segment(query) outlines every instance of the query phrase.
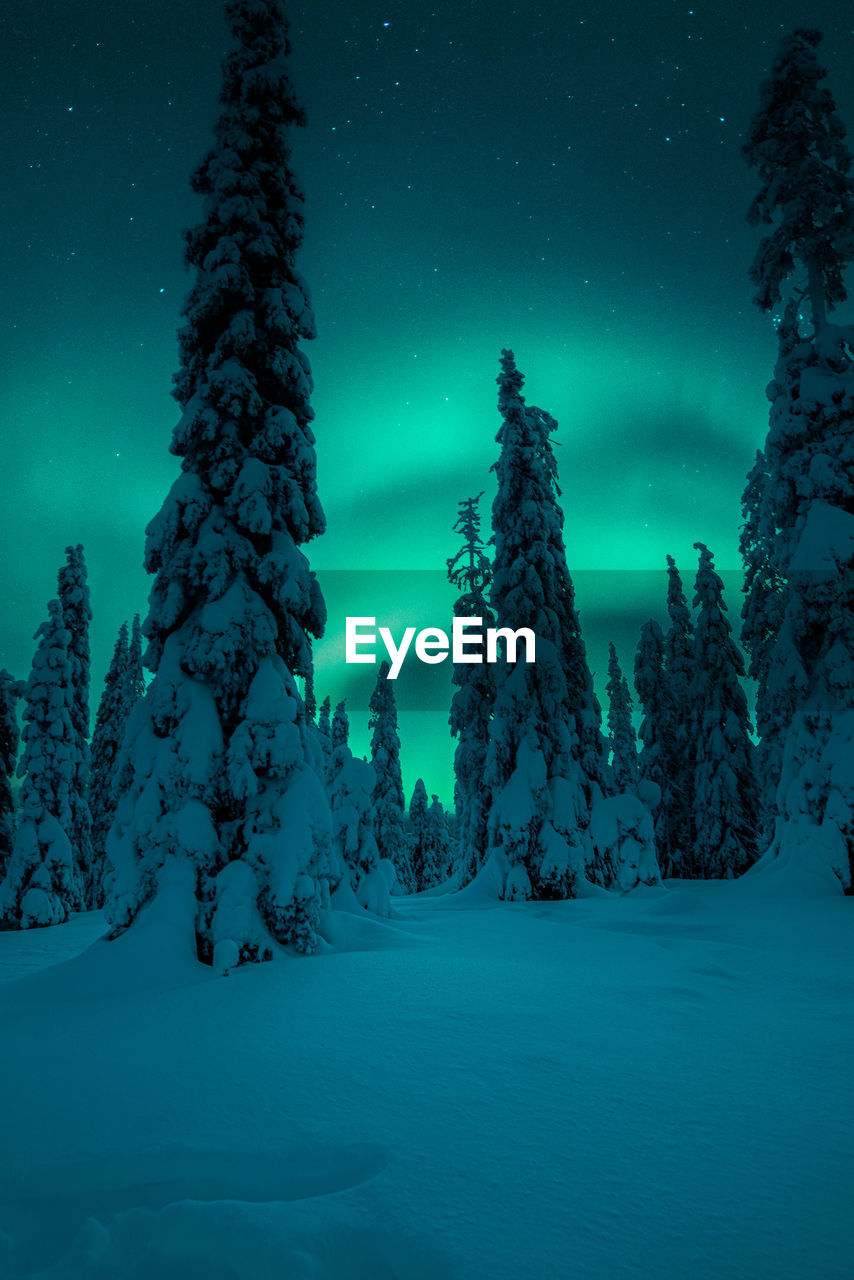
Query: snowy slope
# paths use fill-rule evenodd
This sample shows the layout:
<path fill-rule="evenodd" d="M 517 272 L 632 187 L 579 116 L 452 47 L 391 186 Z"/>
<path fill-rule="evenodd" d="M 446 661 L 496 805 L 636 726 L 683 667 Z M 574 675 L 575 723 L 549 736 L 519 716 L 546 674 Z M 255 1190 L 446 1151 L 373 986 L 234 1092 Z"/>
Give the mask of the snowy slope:
<path fill-rule="evenodd" d="M 557 904 L 488 905 L 472 889 L 457 898 L 397 900 L 391 923 L 340 916 L 337 949 L 321 956 L 250 967 L 221 978 L 195 964 L 165 919 L 143 919 L 144 929 L 66 960 L 100 931 L 97 916 L 80 917 L 54 930 L 0 935 L 0 975 L 25 974 L 0 986 L 4 1160 L 0 1166 L 0 1272 L 7 1277 L 260 1280 L 493 1280 L 633 1277 L 760 1280 L 839 1280 L 850 1275 L 849 1230 L 854 1174 L 849 1068 L 854 1054 L 854 898 L 768 899 L 749 881 L 696 883 Z"/>

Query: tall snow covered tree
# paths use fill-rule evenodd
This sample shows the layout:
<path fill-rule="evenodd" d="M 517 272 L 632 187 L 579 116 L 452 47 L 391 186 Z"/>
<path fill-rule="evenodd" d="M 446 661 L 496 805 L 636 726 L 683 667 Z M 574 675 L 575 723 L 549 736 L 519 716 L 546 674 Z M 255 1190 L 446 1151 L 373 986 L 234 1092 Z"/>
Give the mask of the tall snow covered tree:
<path fill-rule="evenodd" d="M 669 744 L 669 770 L 666 821 L 670 828 L 663 842 L 669 853 L 669 875 L 690 874 L 694 844 L 693 818 L 694 808 L 695 744 L 693 738 L 691 694 L 695 671 L 694 625 L 687 603 L 680 574 L 673 558 L 667 555 L 668 575 L 667 608 L 670 625 L 664 639 L 664 666 L 670 694 L 660 709 L 669 719 L 662 727 L 662 734 Z"/>
<path fill-rule="evenodd" d="M 329 768 L 332 751 L 332 721 L 331 698 L 327 695 L 321 704 L 317 722 L 317 730 L 324 762 L 324 776 L 328 777 Z"/>
<path fill-rule="evenodd" d="M 627 681 L 622 672 L 614 643 L 609 644 L 608 682 L 607 689 L 609 700 L 608 722 L 614 781 L 617 793 L 635 793 L 639 781 L 636 736 L 632 720 L 632 702 Z"/>
<path fill-rule="evenodd" d="M 149 639 L 146 661 L 155 676 L 132 719 L 126 743 L 131 779 L 118 807 L 107 853 L 116 869 L 107 896 L 114 934 L 126 930 L 149 899 L 168 893 L 173 921 L 181 911 L 200 958 L 226 968 L 240 960 L 270 957 L 276 943 L 309 953 L 316 946 L 319 909 L 326 903 L 332 864 L 329 809 L 296 680 L 311 675 L 311 640 L 323 632 L 326 606 L 301 546 L 323 532 L 325 521 L 317 493 L 310 368 L 300 345 L 316 333 L 306 287 L 294 264 L 303 234 L 303 197 L 290 167 L 290 131 L 305 122 L 288 76 L 288 27 L 280 0 L 227 0 L 226 15 L 234 45 L 224 61 L 221 106 L 213 148 L 192 177 L 203 202 L 203 221 L 187 236 L 186 261 L 196 274 L 185 308 L 175 395 L 184 409 L 170 447 L 182 460 L 182 472 L 147 532 L 146 566 L 155 576 L 144 630 Z"/>
<path fill-rule="evenodd" d="M 673 720 L 670 691 L 664 668 L 665 639 L 657 621 L 651 619 L 643 626 L 635 659 L 634 676 L 636 690 L 643 714 L 639 732 L 641 747 L 638 762 L 640 782 L 639 793 L 653 813 L 655 844 L 658 862 L 663 876 L 672 876 L 679 862 L 680 856 L 671 817 L 673 810 L 672 778 L 676 770 L 673 743 L 669 735 Z"/>
<path fill-rule="evenodd" d="M 501 872 L 501 893 L 506 899 L 559 898 L 575 895 L 595 857 L 588 833 L 591 795 L 598 782 L 583 771 L 585 706 L 571 699 L 569 685 L 577 691 L 586 681 L 578 669 L 580 634 L 562 537 L 563 516 L 557 501 L 556 468 L 547 430 L 554 421 L 537 410 L 529 411 L 522 396 L 523 381 L 511 352 L 504 350 L 499 374 L 500 456 L 495 465 L 499 487 L 493 505 L 493 570 L 492 603 L 500 629 L 528 628 L 536 636 L 536 662 L 519 659 L 497 667 L 497 691 L 487 750 L 486 781 L 492 792 L 488 853 Z"/>
<path fill-rule="evenodd" d="M 64 625 L 62 608 L 58 600 L 50 601 L 47 619 L 36 633 L 37 645 L 32 671 L 24 692 L 24 751 L 18 771 L 22 778 L 20 818 L 0 895 L 0 920 L 3 928 L 26 928 L 63 923 L 70 913 L 82 907 L 81 887 L 68 834 L 72 820 L 71 794 L 76 782 L 76 743 L 72 716 L 73 694 L 71 683 L 70 634 Z"/>
<path fill-rule="evenodd" d="M 758 796 L 746 694 L 740 682 L 745 673 L 742 655 L 733 641 L 723 596 L 723 584 L 714 567 L 712 554 L 704 544 L 696 543 L 700 556 L 694 604 L 699 610 L 696 626 L 696 663 L 691 695 L 693 740 L 696 764 L 694 791 L 694 856 L 689 871 L 694 877 L 703 879 L 738 876 L 751 866 L 757 853 Z"/>
<path fill-rule="evenodd" d="M 854 327 L 831 322 L 828 315 L 846 299 L 844 271 L 854 255 L 854 186 L 844 129 L 816 56 L 820 33 L 800 29 L 784 41 L 744 145 L 748 164 L 758 169 L 762 185 L 748 217 L 775 227 L 762 243 L 752 271 L 759 306 L 766 311 L 788 295 L 778 334 L 779 356 L 768 394 L 772 407 L 762 466 L 753 472 L 746 497 L 746 543 L 748 590 L 743 611 L 745 640 L 758 675 L 757 722 L 763 737 L 763 754 L 779 777 L 776 826 L 768 861 L 816 871 L 836 886 L 854 883 L 854 597 L 854 369 Z"/>
<path fill-rule="evenodd" d="M 72 694 L 71 714 L 73 731 L 74 777 L 71 793 L 71 822 L 68 833 L 86 905 L 94 905 L 89 897 L 92 880 L 92 825 L 88 788 L 90 767 L 89 728 L 90 648 L 89 629 L 92 615 L 83 546 L 66 547 L 66 563 L 61 567 L 58 577 L 58 592 L 65 627 L 69 633 L 69 665 Z"/>
<path fill-rule="evenodd" d="M 133 621 L 132 635 L 129 642 L 127 623 L 122 623 L 106 677 L 92 735 L 89 791 L 92 822 L 92 843 L 93 853 L 87 899 L 94 907 L 104 906 L 104 879 L 106 867 L 106 841 L 114 816 L 119 794 L 119 777 L 118 760 L 129 718 L 144 689 L 141 661 L 141 638 L 138 614 Z"/>
<path fill-rule="evenodd" d="M 385 662 L 380 666 L 375 687 L 369 702 L 369 729 L 371 733 L 371 760 L 376 776 L 372 799 L 374 814 L 374 828 L 380 856 L 393 864 L 397 876 L 398 886 L 405 894 L 414 891 L 414 881 L 405 828 L 405 807 L 400 760 L 400 744 L 393 682 L 388 679 L 389 664 Z"/>
<path fill-rule="evenodd" d="M 3 881 L 14 838 L 14 798 L 11 781 L 15 773 L 19 747 L 19 732 L 16 711 L 17 702 L 22 695 L 24 686 L 13 678 L 5 669 L 0 671 L 0 885 Z"/>
<path fill-rule="evenodd" d="M 455 687 L 450 710 L 450 729 L 457 742 L 454 758 L 455 787 L 454 798 L 458 829 L 459 855 L 459 884 L 469 883 L 483 863 L 488 840 L 488 817 L 491 797 L 484 780 L 488 734 L 495 694 L 492 665 L 482 661 L 454 663 L 453 679 Z M 494 626 L 494 614 L 486 599 L 491 581 L 491 567 L 480 534 L 479 495 L 461 502 L 453 529 L 463 538 L 463 544 L 455 556 L 447 561 L 448 578 L 460 593 L 454 604 L 454 617 L 480 619 L 483 629 Z"/>
<path fill-rule="evenodd" d="M 760 95 L 760 108 L 751 123 L 743 149 L 748 165 L 758 171 L 761 186 L 748 211 L 749 222 L 774 227 L 761 241 L 749 274 L 757 289 L 756 302 L 766 312 L 780 303 L 782 287 L 799 268 L 805 271 L 804 289 L 816 333 L 824 326 L 828 311 L 847 299 L 843 273 L 854 252 L 854 184 L 851 177 L 852 156 L 845 142 L 846 131 L 829 90 L 821 84 L 828 72 L 819 64 L 816 51 L 822 37 L 820 30 L 799 28 L 784 40 Z"/>

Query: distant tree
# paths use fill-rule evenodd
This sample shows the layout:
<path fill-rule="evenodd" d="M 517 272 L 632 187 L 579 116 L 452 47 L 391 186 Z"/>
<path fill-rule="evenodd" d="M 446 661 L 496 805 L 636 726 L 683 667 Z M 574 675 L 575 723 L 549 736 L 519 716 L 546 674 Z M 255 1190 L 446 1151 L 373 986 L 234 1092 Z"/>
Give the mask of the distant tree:
<path fill-rule="evenodd" d="M 203 960 L 221 967 L 273 956 L 275 944 L 312 952 L 333 869 L 329 806 L 315 767 L 315 746 L 296 680 L 312 674 L 312 638 L 323 633 L 326 606 L 301 547 L 324 531 L 325 521 L 317 493 L 310 368 L 300 344 L 316 333 L 307 290 L 294 262 L 303 236 L 303 197 L 292 171 L 290 130 L 305 121 L 287 74 L 288 27 L 280 0 L 227 0 L 226 13 L 233 45 L 226 57 L 214 146 L 192 177 L 203 204 L 202 222 L 187 236 L 186 259 L 195 276 L 185 309 L 175 394 L 184 411 L 171 442 L 183 470 L 148 531 L 146 565 L 155 576 L 145 628 L 149 643 L 145 660 L 155 675 L 129 726 L 130 783 L 118 806 L 107 852 L 114 867 L 106 904 L 115 935 L 131 925 L 146 901 L 163 892 L 182 905 L 187 930 Z"/>
<path fill-rule="evenodd" d="M 615 646 L 612 642 L 609 646 L 608 684 L 607 689 L 609 700 L 608 722 L 614 781 L 618 793 L 636 793 L 639 776 L 636 737 L 632 719 L 632 702 L 627 681 L 621 670 Z"/>
<path fill-rule="evenodd" d="M 687 603 L 680 574 L 673 558 L 667 555 L 668 575 L 667 610 L 670 624 L 664 639 L 664 667 L 669 693 L 660 710 L 668 719 L 660 731 L 668 744 L 669 772 L 665 821 L 670 826 L 662 844 L 668 851 L 669 875 L 692 875 L 694 844 L 693 816 L 694 812 L 695 747 L 691 702 L 696 663 L 694 625 Z"/>
<path fill-rule="evenodd" d="M 827 312 L 846 299 L 844 271 L 854 252 L 854 184 L 851 177 L 852 156 L 845 143 L 846 132 L 830 92 L 821 84 L 828 72 L 819 64 L 816 50 L 823 36 L 819 30 L 800 28 L 784 39 L 770 76 L 761 89 L 760 108 L 750 124 L 743 150 L 748 165 L 758 171 L 761 186 L 748 210 L 749 223 L 774 227 L 762 240 L 749 274 L 757 289 L 756 302 L 766 312 L 780 303 L 782 285 L 802 267 L 806 274 L 804 292 L 809 301 L 814 329 L 817 334 L 826 322 Z"/>
<path fill-rule="evenodd" d="M 3 881 L 14 838 L 14 798 L 12 783 L 17 764 L 19 745 L 19 732 L 16 711 L 17 703 L 24 691 L 24 685 L 13 678 L 4 668 L 0 673 L 0 885 Z"/>
<path fill-rule="evenodd" d="M 740 682 L 745 673 L 742 656 L 732 639 L 723 596 L 723 583 L 714 569 L 712 554 L 703 543 L 696 544 L 700 557 L 694 605 L 699 609 L 696 628 L 696 664 L 691 703 L 696 765 L 694 793 L 694 820 L 695 842 L 693 874 L 699 878 L 734 877 L 744 872 L 755 861 L 757 850 L 758 795 L 746 695 Z"/>
<path fill-rule="evenodd" d="M 642 744 L 638 764 L 640 780 L 639 793 L 654 815 L 655 848 L 662 876 L 671 876 L 681 856 L 675 841 L 676 836 L 671 818 L 673 803 L 672 778 L 676 768 L 673 742 L 669 735 L 673 720 L 670 691 L 664 668 L 664 637 L 658 623 L 653 619 L 643 625 L 636 655 L 634 673 L 636 690 L 643 712 L 639 735 Z"/>
<path fill-rule="evenodd" d="M 453 679 L 455 690 L 451 702 L 450 729 L 457 742 L 454 759 L 455 785 L 454 794 L 459 846 L 459 882 L 461 886 L 473 879 L 484 860 L 488 841 L 488 822 L 491 794 L 484 781 L 489 728 L 495 696 L 495 685 L 492 665 L 483 661 L 454 663 Z M 454 617 L 480 619 L 484 629 L 494 626 L 495 616 L 486 599 L 491 581 L 491 567 L 480 534 L 479 495 L 460 503 L 454 530 L 462 536 L 463 544 L 454 557 L 447 561 L 448 579 L 460 593 L 454 604 Z"/>
<path fill-rule="evenodd" d="M 405 823 L 405 807 L 400 760 L 400 744 L 393 682 L 388 679 L 389 664 L 385 662 L 380 666 L 376 683 L 369 705 L 369 729 L 371 733 L 371 760 L 376 776 L 372 799 L 374 814 L 374 826 L 380 857 L 391 862 L 395 869 L 399 887 L 405 894 L 414 891 L 414 882 L 407 841 Z"/>
<path fill-rule="evenodd" d="M 18 770 L 23 779 L 21 791 L 21 814 L 0 895 L 0 920 L 4 928 L 27 928 L 61 923 L 82 906 L 81 888 L 68 834 L 72 819 L 71 793 L 76 781 L 76 746 L 72 716 L 73 694 L 71 683 L 70 634 L 64 624 L 60 601 L 52 600 L 48 607 L 48 618 L 36 632 L 37 647 L 30 677 L 24 691 L 24 753 Z"/>
<path fill-rule="evenodd" d="M 433 805 L 428 806 L 427 793 L 423 780 L 417 779 L 409 807 L 409 831 L 410 853 L 416 891 L 421 892 L 438 884 L 446 877 L 448 870 L 449 842 L 441 806 L 436 810 L 437 798 L 433 796 Z"/>
<path fill-rule="evenodd" d="M 89 801 L 88 785 L 90 769 L 89 722 L 90 654 L 89 629 L 92 615 L 83 546 L 66 547 L 66 562 L 58 572 L 58 593 L 65 626 L 69 633 L 69 665 L 72 690 L 71 716 L 73 733 L 74 777 L 70 795 L 71 807 L 71 821 L 68 833 L 86 906 L 91 906 L 90 892 L 92 881 L 92 823 Z"/>
<path fill-rule="evenodd" d="M 336 706 L 331 729 L 331 753 L 329 771 L 329 788 L 332 813 L 333 840 L 351 887 L 361 904 L 386 916 L 389 912 L 387 887 L 379 873 L 380 858 L 374 831 L 374 816 L 372 804 L 372 793 L 375 782 L 375 772 L 370 764 L 353 756 L 348 744 L 349 726 L 345 706 L 343 701 Z"/>
<path fill-rule="evenodd" d="M 562 535 L 563 516 L 559 506 L 554 456 L 548 436 L 554 422 L 540 411 L 527 409 L 522 394 L 523 381 L 511 351 L 502 351 L 499 379 L 500 455 L 495 467 L 499 487 L 493 505 L 493 568 L 492 603 L 500 629 L 528 628 L 536 636 L 536 662 L 519 660 L 498 666 L 497 690 L 487 752 L 486 781 L 492 793 L 488 852 L 502 870 L 502 895 L 508 899 L 572 897 L 590 867 L 595 876 L 593 846 L 588 837 L 590 796 L 598 781 L 583 772 L 585 705 L 572 701 L 569 685 L 577 689 L 586 683 L 580 670 L 580 637 Z"/>
<path fill-rule="evenodd" d="M 452 871 L 454 860 L 454 849 L 443 807 L 437 795 L 433 793 L 426 819 L 426 832 L 429 862 L 435 867 L 433 883 L 440 884 L 447 881 Z"/>
<path fill-rule="evenodd" d="M 753 222 L 776 223 L 773 233 L 762 242 L 752 273 L 759 306 L 766 311 L 783 298 L 783 283 L 789 279 L 788 296 L 778 331 L 778 359 L 768 391 L 771 407 L 769 430 L 761 458 L 747 484 L 743 543 L 747 581 L 743 636 L 757 680 L 757 725 L 762 735 L 759 758 L 777 792 L 775 806 L 764 792 L 764 842 L 772 836 L 767 861 L 820 876 L 832 887 L 854 885 L 854 774 L 839 762 L 854 758 L 854 486 L 851 463 L 854 452 L 854 326 L 832 323 L 827 317 L 845 298 L 844 272 L 854 256 L 854 188 L 845 132 L 815 53 L 821 34 L 801 29 L 784 41 L 744 145 L 748 163 L 758 169 L 762 185 L 748 215 Z M 807 337 L 802 331 L 805 303 L 812 323 Z"/>

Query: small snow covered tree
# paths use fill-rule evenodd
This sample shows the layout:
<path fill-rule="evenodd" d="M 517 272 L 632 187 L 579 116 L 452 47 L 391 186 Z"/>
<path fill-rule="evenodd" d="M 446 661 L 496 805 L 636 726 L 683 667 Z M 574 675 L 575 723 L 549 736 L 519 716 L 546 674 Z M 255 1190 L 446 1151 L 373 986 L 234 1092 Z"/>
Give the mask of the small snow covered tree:
<path fill-rule="evenodd" d="M 60 601 L 50 601 L 47 619 L 36 633 L 37 645 L 32 671 L 24 692 L 24 751 L 18 771 L 23 778 L 20 818 L 0 895 L 0 920 L 3 928 L 27 928 L 61 923 L 83 905 L 78 874 L 68 834 L 72 819 L 71 794 L 76 782 L 76 743 L 72 717 L 73 693 L 71 684 L 70 635 L 64 624 Z"/>
<path fill-rule="evenodd" d="M 771 402 L 770 426 L 760 466 L 753 469 L 746 496 L 745 550 L 748 576 L 743 635 L 758 679 L 757 724 L 762 736 L 762 758 L 777 786 L 775 831 L 767 861 L 816 871 L 836 886 L 854 883 L 854 527 L 854 365 L 854 326 L 832 323 L 828 315 L 846 299 L 844 271 L 854 256 L 854 185 L 844 129 L 816 56 L 821 33 L 800 29 L 784 41 L 745 143 L 745 158 L 759 173 L 762 185 L 749 213 L 750 221 L 775 225 L 760 247 L 752 272 L 759 306 L 766 311 L 788 296 L 778 333 L 779 355 L 768 395 Z M 770 817 L 766 795 L 766 837 Z"/>
<path fill-rule="evenodd" d="M 495 691 L 492 665 L 482 661 L 454 663 L 453 679 L 455 687 L 450 710 L 450 729 L 457 742 L 454 758 L 455 785 L 454 794 L 459 846 L 458 880 L 461 887 L 473 879 L 484 860 L 488 839 L 488 819 L 491 795 L 484 781 L 487 745 Z M 480 535 L 479 495 L 461 502 L 454 528 L 463 538 L 463 545 L 454 557 L 447 561 L 448 579 L 461 592 L 454 603 L 454 616 L 462 618 L 480 619 L 483 629 L 494 626 L 494 614 L 486 599 L 491 579 L 490 563 Z"/>
<path fill-rule="evenodd" d="M 118 760 L 129 718 L 144 689 L 141 661 L 141 637 L 139 616 L 135 615 L 130 642 L 127 623 L 121 625 L 97 712 L 92 740 L 89 791 L 92 822 L 92 858 L 87 899 L 95 908 L 104 906 L 104 879 L 106 867 L 106 844 L 119 796 L 119 777 Z"/>
<path fill-rule="evenodd" d="M 426 788 L 422 779 L 417 779 L 409 807 L 409 839 L 410 855 L 416 891 L 420 892 L 437 884 L 445 877 L 449 843 L 445 826 L 443 843 L 433 806 L 428 806 Z M 440 818 L 444 828 L 444 813 Z"/>
<path fill-rule="evenodd" d="M 349 725 L 344 703 L 340 702 L 336 707 L 331 726 L 331 749 L 328 784 L 332 814 L 333 843 L 341 859 L 341 866 L 357 899 L 362 905 L 378 914 L 389 915 L 388 884 L 381 871 L 379 853 L 374 831 L 372 796 L 375 780 L 374 768 L 365 761 L 354 757 L 348 745 Z"/>
<path fill-rule="evenodd" d="M 610 735 L 611 761 L 615 786 L 618 793 L 636 793 L 639 778 L 636 736 L 632 720 L 632 702 L 627 681 L 621 670 L 615 646 L 612 642 L 609 647 L 608 681 L 607 690 L 609 701 L 608 724 Z"/>
<path fill-rule="evenodd" d="M 508 899 L 542 899 L 574 896 L 589 869 L 596 876 L 593 847 L 587 836 L 592 793 L 599 790 L 599 779 L 585 771 L 585 760 L 595 775 L 605 754 L 586 740 L 590 707 L 585 701 L 586 666 L 563 541 L 554 456 L 548 436 L 555 422 L 538 410 L 528 410 L 522 395 L 523 380 L 511 351 L 504 350 L 499 374 L 500 454 L 495 467 L 499 486 L 493 505 L 493 540 L 495 548 L 491 599 L 499 629 L 527 628 L 536 636 L 536 662 L 520 660 L 499 665 L 493 717 L 491 721 L 485 775 L 492 794 L 488 852 L 501 871 L 501 894 Z"/>
<path fill-rule="evenodd" d="M 317 493 L 310 368 L 300 344 L 316 333 L 306 287 L 294 264 L 303 233 L 303 197 L 290 165 L 290 130 L 305 121 L 288 76 L 288 27 L 280 0 L 227 0 L 226 14 L 234 45 L 226 57 L 214 146 L 192 179 L 203 201 L 203 220 L 187 237 L 186 260 L 196 274 L 185 308 L 175 395 L 184 409 L 171 443 L 183 469 L 147 535 L 146 565 L 155 576 L 145 628 L 149 643 L 145 659 L 155 676 L 132 718 L 125 743 L 131 778 L 118 806 L 107 849 L 115 869 L 106 904 L 115 935 L 130 926 L 145 903 L 166 892 L 174 921 L 181 915 L 202 959 L 223 966 L 272 955 L 275 943 L 312 952 L 333 865 L 328 800 L 314 768 L 316 754 L 296 680 L 311 675 L 311 639 L 322 634 L 326 612 L 321 593 L 301 546 L 324 531 L 325 521 Z"/>
<path fill-rule="evenodd" d="M 88 782 L 90 769 L 89 724 L 90 653 L 89 630 L 92 615 L 83 546 L 66 547 L 66 563 L 61 567 L 58 577 L 58 592 L 65 627 L 69 634 L 69 666 L 72 695 L 71 713 L 73 734 L 74 778 L 71 794 L 71 822 L 68 833 L 86 906 L 93 906 L 89 894 L 92 878 L 92 822 L 89 804 Z"/>
<path fill-rule="evenodd" d="M 695 649 L 693 621 L 687 603 L 680 574 L 673 558 L 667 555 L 668 575 L 667 608 L 670 624 L 664 639 L 664 666 L 669 695 L 660 708 L 667 719 L 661 731 L 668 744 L 669 776 L 665 820 L 670 828 L 663 841 L 663 846 L 668 852 L 669 875 L 674 876 L 691 875 L 694 844 L 693 815 L 693 796 L 695 765 L 691 699 L 695 668 Z"/>
<path fill-rule="evenodd" d="M 16 711 L 16 705 L 24 690 L 23 683 L 16 681 L 6 669 L 0 671 L 0 884 L 2 884 L 11 850 L 14 836 L 14 798 L 12 783 L 17 764 L 19 745 L 19 732 Z"/>
<path fill-rule="evenodd" d="M 426 818 L 426 832 L 428 855 L 424 862 L 435 867 L 433 884 L 441 884 L 448 880 L 454 864 L 454 849 L 444 809 L 437 795 L 433 793 Z"/>
<path fill-rule="evenodd" d="M 703 543 L 696 543 L 700 556 L 694 604 L 699 610 L 696 627 L 696 665 L 691 697 L 693 738 L 696 766 L 694 790 L 694 858 L 689 870 L 694 877 L 706 879 L 737 876 L 747 870 L 757 856 L 758 790 L 754 771 L 753 750 L 746 695 L 740 682 L 745 673 L 742 655 L 733 641 L 723 596 L 723 583 L 714 569 L 712 554 Z"/>
<path fill-rule="evenodd" d="M 682 842 L 674 843 L 676 836 L 671 819 L 673 808 L 672 779 L 676 766 L 673 756 L 673 743 L 668 735 L 673 721 L 670 692 L 664 668 L 664 636 L 658 623 L 653 619 L 643 625 L 636 655 L 634 673 L 635 687 L 643 713 L 639 735 L 642 744 L 638 762 L 640 795 L 654 815 L 655 846 L 661 873 L 666 876 L 673 876 Z"/>
<path fill-rule="evenodd" d="M 372 800 L 374 812 L 374 829 L 381 858 L 390 861 L 395 869 L 399 889 L 405 893 L 413 892 L 415 886 L 409 854 L 405 822 L 405 807 L 400 760 L 400 744 L 393 682 L 388 679 L 390 665 L 385 661 L 380 666 L 375 687 L 369 702 L 369 729 L 371 733 L 371 760 L 376 777 Z"/>

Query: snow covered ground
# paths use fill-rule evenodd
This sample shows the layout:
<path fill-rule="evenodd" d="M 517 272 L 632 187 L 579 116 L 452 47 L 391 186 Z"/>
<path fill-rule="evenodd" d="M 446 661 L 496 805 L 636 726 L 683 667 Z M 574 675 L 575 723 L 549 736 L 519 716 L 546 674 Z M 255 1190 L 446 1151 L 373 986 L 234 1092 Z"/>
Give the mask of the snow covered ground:
<path fill-rule="evenodd" d="M 113 944 L 96 941 L 102 926 L 93 914 L 49 930 L 0 935 L 0 1084 L 3 1158 L 0 1164 L 0 1271 L 4 1276 L 152 1280 L 564 1280 L 622 1277 L 764 1280 L 841 1280 L 852 1275 L 850 1231 L 854 1186 L 851 1068 L 854 1061 L 854 899 L 769 897 L 751 877 L 741 883 L 680 884 L 576 902 L 508 905 L 433 896 L 399 903 L 392 923 L 340 915 L 336 949 L 316 957 L 250 967 L 221 978 L 193 963 L 183 941 L 149 911 L 136 932 Z"/>

